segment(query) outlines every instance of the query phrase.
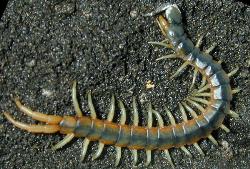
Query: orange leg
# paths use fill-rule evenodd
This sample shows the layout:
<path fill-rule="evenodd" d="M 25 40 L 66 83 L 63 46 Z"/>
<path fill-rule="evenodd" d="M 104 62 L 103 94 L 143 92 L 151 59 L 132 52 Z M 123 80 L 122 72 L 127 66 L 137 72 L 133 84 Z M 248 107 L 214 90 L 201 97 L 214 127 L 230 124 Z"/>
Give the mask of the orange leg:
<path fill-rule="evenodd" d="M 22 129 L 26 130 L 30 132 L 37 133 L 54 133 L 60 130 L 60 127 L 59 126 L 54 124 L 48 125 L 35 125 L 23 123 L 15 120 L 9 115 L 9 113 L 4 112 L 5 117 L 14 125 L 19 128 Z"/>
<path fill-rule="evenodd" d="M 15 98 L 14 100 L 17 106 L 20 110 L 21 111 L 25 114 L 31 117 L 36 120 L 41 121 L 39 122 L 44 122 L 48 124 L 59 124 L 57 123 L 61 122 L 62 118 L 61 116 L 53 115 L 48 115 L 38 112 L 33 111 L 30 109 L 21 104 L 21 103 L 18 98 Z"/>
<path fill-rule="evenodd" d="M 35 125 L 23 123 L 15 120 L 11 117 L 9 113 L 6 112 L 2 114 L 6 115 L 5 116 L 12 124 L 21 129 L 27 130 L 27 131 L 35 133 L 54 133 L 60 130 L 60 126 L 58 125 L 62 120 L 63 118 L 60 116 L 52 115 L 48 115 L 38 112 L 33 111 L 30 109 L 21 104 L 19 100 L 16 98 L 14 100 L 17 106 L 23 113 L 40 122 L 44 122 L 48 124 L 42 125 Z"/>

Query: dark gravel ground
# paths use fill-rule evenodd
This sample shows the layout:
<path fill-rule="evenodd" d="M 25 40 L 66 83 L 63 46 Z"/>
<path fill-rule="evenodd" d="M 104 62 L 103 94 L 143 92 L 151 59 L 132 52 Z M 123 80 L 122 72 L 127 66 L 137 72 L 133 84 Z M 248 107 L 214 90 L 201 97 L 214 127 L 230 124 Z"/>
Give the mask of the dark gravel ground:
<path fill-rule="evenodd" d="M 180 113 L 175 111 L 177 103 L 187 96 L 192 74 L 191 68 L 173 81 L 168 79 L 183 61 L 171 60 L 155 62 L 156 58 L 172 51 L 148 45 L 147 41 L 161 41 L 162 37 L 154 19 L 150 17 L 142 17 L 144 13 L 150 12 L 165 1 L 109 1 L 53 0 L 49 1 L 23 0 L 10 0 L 0 22 L 0 112 L 9 111 L 16 119 L 29 123 L 34 123 L 35 121 L 25 116 L 17 110 L 11 98 L 18 96 L 27 106 L 48 114 L 74 115 L 71 99 L 72 80 L 78 80 L 78 96 L 81 103 L 82 110 L 88 111 L 85 91 L 91 89 L 99 118 L 103 118 L 107 116 L 111 93 L 115 93 L 117 99 L 123 100 L 128 110 L 128 118 L 130 113 L 132 96 L 136 96 L 140 103 L 140 115 L 141 125 L 145 125 L 147 116 L 145 112 L 146 105 L 151 101 L 155 109 L 162 111 L 164 104 L 171 109 L 178 121 L 181 120 Z M 227 72 L 237 66 L 241 67 L 239 73 L 232 78 L 232 87 L 239 87 L 243 90 L 233 98 L 232 109 L 240 114 L 240 119 L 226 118 L 225 123 L 232 131 L 228 134 L 221 130 L 212 133 L 221 145 L 217 147 L 207 140 L 201 140 L 200 144 L 207 156 L 201 157 L 192 145 L 187 147 L 195 157 L 189 158 L 179 149 L 172 149 L 170 153 L 177 168 L 250 168 L 250 115 L 249 82 L 250 52 L 249 48 L 250 30 L 250 8 L 242 3 L 229 0 L 200 1 L 196 0 L 186 0 L 184 1 L 175 1 L 183 12 L 183 21 L 189 37 L 195 42 L 202 33 L 206 35 L 202 46 L 204 50 L 216 42 L 218 47 L 211 53 L 215 59 L 224 61 L 223 66 Z M 91 158 L 97 147 L 96 143 L 91 144 L 85 162 L 79 162 L 82 139 L 76 139 L 65 147 L 55 152 L 50 147 L 64 137 L 58 134 L 49 135 L 28 133 L 12 126 L 0 113 L 0 168 L 114 168 L 115 149 L 108 145 L 100 159 L 91 162 Z M 170 166 L 164 158 L 163 153 L 156 151 L 153 155 L 152 164 L 147 168 L 169 168 Z M 130 151 L 125 148 L 122 153 L 121 165 L 117 168 L 131 168 L 133 163 Z M 146 168 L 142 165 L 147 155 L 141 150 L 138 168 Z M 156 87 L 146 90 L 145 85 L 150 79 Z M 164 120 L 169 121 L 163 113 Z"/>

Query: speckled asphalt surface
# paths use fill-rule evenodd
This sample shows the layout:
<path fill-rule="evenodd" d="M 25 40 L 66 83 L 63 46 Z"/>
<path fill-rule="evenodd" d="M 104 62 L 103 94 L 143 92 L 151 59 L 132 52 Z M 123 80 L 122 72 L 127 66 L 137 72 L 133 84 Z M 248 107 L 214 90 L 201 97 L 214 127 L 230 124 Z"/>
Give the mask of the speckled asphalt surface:
<path fill-rule="evenodd" d="M 88 112 L 86 97 L 87 90 L 91 89 L 99 118 L 106 118 L 109 105 L 111 93 L 124 102 L 128 110 L 128 124 L 131 120 L 130 115 L 132 96 L 136 96 L 140 103 L 140 116 L 141 126 L 146 124 L 146 105 L 151 101 L 155 109 L 162 111 L 164 105 L 171 109 L 178 121 L 182 119 L 177 111 L 176 104 L 187 96 L 193 69 L 189 69 L 173 81 L 168 79 L 183 61 L 178 60 L 154 61 L 158 57 L 172 52 L 168 50 L 149 45 L 147 41 L 159 41 L 163 38 L 153 18 L 142 16 L 146 13 L 150 12 L 165 1 L 111 1 L 53 0 L 49 1 L 23 0 L 10 0 L 0 22 L 0 112 L 8 111 L 17 119 L 29 123 L 36 123 L 32 119 L 25 116 L 17 110 L 11 98 L 18 96 L 27 106 L 48 114 L 69 115 L 74 115 L 71 99 L 71 89 L 73 80 L 77 80 L 78 97 L 83 111 Z M 200 145 L 206 154 L 205 158 L 199 155 L 192 145 L 187 147 L 195 156 L 189 159 L 180 149 L 171 149 L 170 153 L 177 168 L 248 168 L 250 164 L 250 100 L 249 83 L 250 52 L 249 48 L 250 30 L 250 7 L 238 2 L 223 0 L 206 1 L 191 0 L 175 1 L 182 11 L 185 30 L 192 41 L 196 41 L 202 34 L 206 35 L 201 49 L 206 49 L 216 41 L 217 47 L 212 53 L 215 59 L 223 61 L 223 67 L 228 72 L 238 65 L 240 69 L 239 73 L 232 78 L 232 86 L 241 88 L 242 92 L 234 96 L 231 108 L 240 114 L 240 119 L 237 120 L 227 117 L 224 122 L 232 131 L 228 134 L 221 130 L 214 131 L 213 135 L 219 141 L 220 146 L 214 146 L 209 140 L 200 140 Z M 75 139 L 65 147 L 57 151 L 52 151 L 50 147 L 64 137 L 58 134 L 49 135 L 41 134 L 32 134 L 13 127 L 0 113 L 0 169 L 19 168 L 25 169 L 32 168 L 114 168 L 115 149 L 111 146 L 106 146 L 100 160 L 90 161 L 97 147 L 96 143 L 91 144 L 86 158 L 83 162 L 79 161 L 82 143 L 82 139 Z M 170 166 L 160 151 L 154 151 L 152 163 L 148 168 L 169 168 Z M 123 148 L 121 164 L 118 168 L 132 168 L 132 157 L 129 150 Z M 140 150 L 138 168 L 144 168 L 143 163 L 146 157 L 144 152 Z M 147 90 L 145 85 L 150 79 L 156 87 Z M 115 122 L 119 117 L 119 111 L 117 111 Z M 162 112 L 165 122 L 167 123 L 166 115 Z"/>

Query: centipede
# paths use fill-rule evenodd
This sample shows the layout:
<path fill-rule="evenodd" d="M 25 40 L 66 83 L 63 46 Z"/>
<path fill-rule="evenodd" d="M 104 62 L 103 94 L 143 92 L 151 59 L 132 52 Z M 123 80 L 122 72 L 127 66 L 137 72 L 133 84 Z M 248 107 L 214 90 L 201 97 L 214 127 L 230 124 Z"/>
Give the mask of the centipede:
<path fill-rule="evenodd" d="M 239 114 L 230 109 L 230 103 L 234 94 L 240 91 L 238 88 L 232 89 L 230 83 L 230 77 L 237 73 L 238 67 L 234 68 L 230 73 L 226 73 L 221 66 L 221 61 L 214 61 L 210 53 L 216 45 L 214 44 L 204 52 L 199 49 L 202 42 L 203 36 L 199 37 L 196 45 L 189 39 L 184 31 L 181 12 L 177 5 L 168 3 L 162 5 L 154 11 L 145 15 L 155 17 L 157 23 L 165 39 L 158 42 L 148 42 L 151 44 L 160 46 L 174 51 L 174 53 L 159 57 L 156 61 L 161 61 L 167 59 L 182 59 L 184 62 L 170 78 L 176 78 L 187 66 L 191 66 L 194 70 L 190 87 L 191 93 L 182 101 L 178 103 L 177 109 L 181 113 L 182 121 L 177 123 L 173 115 L 166 107 L 164 111 L 170 123 L 166 126 L 162 117 L 162 113 L 153 108 L 150 102 L 147 107 L 147 125 L 143 126 L 139 124 L 138 107 L 136 97 L 132 97 L 132 124 L 126 124 L 126 111 L 123 101 L 117 101 L 113 94 L 110 100 L 110 107 L 106 119 L 98 119 L 97 114 L 92 99 L 91 91 L 87 95 L 87 100 L 90 113 L 86 115 L 83 114 L 77 99 L 77 82 L 73 81 L 72 94 L 72 98 L 74 109 L 76 116 L 68 116 L 50 115 L 34 111 L 22 104 L 18 97 L 14 101 L 18 109 L 26 115 L 40 122 L 39 124 L 31 124 L 23 123 L 14 119 L 8 111 L 3 113 L 8 121 L 18 128 L 25 130 L 32 133 L 47 133 L 45 134 L 59 133 L 66 135 L 63 139 L 53 146 L 52 149 L 56 150 L 61 148 L 70 142 L 75 137 L 84 138 L 80 159 L 81 161 L 85 158 L 90 142 L 97 142 L 98 146 L 97 150 L 91 158 L 94 160 L 101 156 L 105 145 L 110 145 L 115 147 L 116 155 L 114 165 L 118 166 L 121 160 L 122 148 L 128 148 L 131 152 L 134 166 L 138 164 L 138 151 L 142 150 L 146 152 L 146 159 L 144 165 L 147 166 L 151 163 L 152 153 L 153 150 L 163 151 L 166 158 L 173 169 L 175 165 L 170 154 L 169 149 L 174 148 L 180 148 L 186 155 L 191 157 L 192 155 L 186 146 L 194 146 L 199 153 L 204 156 L 205 154 L 197 142 L 203 139 L 209 139 L 214 145 L 219 145 L 218 141 L 211 135 L 213 131 L 220 128 L 227 132 L 231 131 L 223 124 L 226 114 L 234 118 L 238 118 Z M 120 114 L 120 118 L 117 123 L 112 121 L 116 111 L 116 102 L 118 106 Z M 198 75 L 201 75 L 199 86 L 195 85 Z M 153 125 L 153 119 L 157 120 L 157 124 Z"/>

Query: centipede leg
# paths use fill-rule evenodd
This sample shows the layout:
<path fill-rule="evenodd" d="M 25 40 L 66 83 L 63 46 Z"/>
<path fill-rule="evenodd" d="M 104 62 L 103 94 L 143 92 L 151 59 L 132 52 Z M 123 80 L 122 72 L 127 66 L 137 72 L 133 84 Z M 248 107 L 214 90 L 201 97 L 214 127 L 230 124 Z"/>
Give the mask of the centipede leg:
<path fill-rule="evenodd" d="M 114 95 L 112 95 L 111 100 L 110 108 L 109 113 L 107 119 L 107 121 L 111 122 L 113 119 L 115 111 L 115 100 Z M 92 160 L 94 160 L 98 158 L 98 156 L 99 158 L 102 152 L 103 152 L 104 144 L 105 143 L 99 142 L 98 147 L 98 149 L 94 155 L 93 154 Z"/>
<path fill-rule="evenodd" d="M 238 115 L 235 111 L 231 110 L 228 112 L 228 116 L 229 115 L 234 118 L 239 118 L 239 113 Z"/>
<path fill-rule="evenodd" d="M 89 91 L 87 95 L 88 97 L 88 106 L 90 110 L 90 115 L 92 119 L 95 119 L 96 117 L 96 113 L 92 100 L 91 91 Z"/>
<path fill-rule="evenodd" d="M 231 132 L 230 131 L 230 129 L 223 124 L 221 124 L 220 128 L 222 129 L 227 133 Z"/>
<path fill-rule="evenodd" d="M 216 63 L 220 64 L 224 61 L 220 60 Z"/>
<path fill-rule="evenodd" d="M 171 79 L 175 77 L 182 71 L 183 71 L 183 69 L 190 63 L 186 61 L 187 62 L 184 62 L 176 72 L 170 77 Z"/>
<path fill-rule="evenodd" d="M 72 98 L 74 109 L 76 113 L 77 118 L 78 117 L 82 117 L 83 115 L 81 110 L 77 99 L 76 86 L 76 81 L 73 82 L 72 93 Z M 70 133 L 66 135 L 63 140 L 62 140 L 56 144 L 52 147 L 52 150 L 56 150 L 61 148 L 68 143 L 73 139 L 75 135 L 72 133 Z"/>
<path fill-rule="evenodd" d="M 153 105 L 149 104 L 148 113 L 148 122 L 147 126 L 148 128 L 152 128 L 153 121 L 152 114 L 152 106 Z M 146 166 L 148 166 L 151 162 L 151 150 L 146 150 L 146 154 L 147 158 L 145 165 Z"/>
<path fill-rule="evenodd" d="M 147 157 L 146 161 L 145 166 L 148 166 L 151 162 L 151 157 L 152 159 L 151 154 L 151 150 L 146 150 L 146 157 Z"/>
<path fill-rule="evenodd" d="M 187 156 L 192 157 L 192 154 L 187 150 L 185 146 L 182 146 L 180 147 L 181 149 Z"/>
<path fill-rule="evenodd" d="M 82 117 L 83 115 L 81 110 L 77 99 L 76 88 L 76 81 L 73 82 L 72 94 L 72 98 L 74 109 L 76 112 L 77 117 Z"/>
<path fill-rule="evenodd" d="M 211 97 L 211 93 L 206 92 L 202 93 L 196 93 L 196 92 L 192 94 L 192 96 L 199 97 L 199 96 L 204 97 Z"/>
<path fill-rule="evenodd" d="M 132 108 L 133 106 L 133 124 L 134 126 L 138 126 L 139 121 L 138 112 L 136 101 L 136 99 L 137 98 L 133 97 Z M 136 166 L 138 159 L 138 155 L 137 150 L 130 150 L 132 151 L 133 159 L 133 165 Z"/>
<path fill-rule="evenodd" d="M 186 123 L 188 121 L 186 112 L 182 104 L 180 102 L 179 104 L 179 108 L 182 114 L 183 119 Z M 200 154 L 204 156 L 204 153 L 198 144 L 199 143 L 195 143 L 193 144 Z"/>
<path fill-rule="evenodd" d="M 191 100 L 202 103 L 208 105 L 209 103 L 209 101 L 205 99 L 191 96 L 192 97 L 189 97 Z"/>
<path fill-rule="evenodd" d="M 215 49 L 216 45 L 216 43 L 212 43 L 214 44 L 206 50 L 205 53 L 209 54 L 211 51 Z"/>
<path fill-rule="evenodd" d="M 121 157 L 121 147 L 115 147 L 116 149 L 116 154 L 117 152 L 116 157 L 115 166 L 117 167 L 119 165 Z"/>
<path fill-rule="evenodd" d="M 96 152 L 93 156 L 92 159 L 93 160 L 97 159 L 99 156 L 100 158 L 100 156 L 102 152 L 104 147 L 104 143 L 99 142 L 97 151 Z"/>
<path fill-rule="evenodd" d="M 86 155 L 86 154 L 90 141 L 89 139 L 85 138 L 83 142 L 82 150 L 80 160 L 83 161 Z"/>
<path fill-rule="evenodd" d="M 163 42 L 147 42 L 150 44 L 162 46 L 167 48 L 171 48 L 172 50 L 173 46 L 170 44 L 164 42 L 166 41 L 161 41 Z"/>
<path fill-rule="evenodd" d="M 16 105 L 20 110 L 21 111 L 25 114 L 31 117 L 36 120 L 41 121 L 39 122 L 44 122 L 48 124 L 59 124 L 57 123 L 61 122 L 62 118 L 61 116 L 53 115 L 47 115 L 39 112 L 33 111 L 30 109 L 21 104 L 21 103 L 18 98 L 15 98 L 14 100 L 16 104 Z"/>
<path fill-rule="evenodd" d="M 153 109 L 153 113 L 156 117 L 159 127 L 164 127 L 164 122 L 159 112 L 158 112 L 154 110 Z M 176 168 L 175 167 L 172 161 L 170 154 L 168 150 L 164 150 L 164 153 L 166 157 L 172 168 Z"/>
<path fill-rule="evenodd" d="M 138 155 L 137 150 L 130 150 L 132 151 L 133 161 L 133 166 L 137 166 L 136 165 L 138 161 Z"/>
<path fill-rule="evenodd" d="M 168 150 L 164 150 L 165 155 L 172 168 L 175 168 L 175 166 L 172 161 L 170 154 Z"/>
<path fill-rule="evenodd" d="M 3 113 L 6 118 L 15 126 L 24 130 L 29 131 L 27 132 L 38 133 L 54 133 L 59 131 L 60 129 L 59 125 L 52 124 L 42 125 L 35 125 L 23 123 L 15 120 L 11 117 L 9 113 L 5 112 Z"/>
<path fill-rule="evenodd" d="M 189 89 L 192 89 L 195 83 L 197 77 L 198 71 L 197 67 L 196 69 L 195 67 L 193 77 L 191 85 Z"/>
<path fill-rule="evenodd" d="M 165 59 L 169 59 L 178 58 L 178 55 L 176 54 L 168 54 L 170 55 L 166 55 L 156 59 L 156 61 L 162 60 Z"/>
<path fill-rule="evenodd" d="M 199 48 L 201 46 L 203 38 L 204 38 L 204 35 L 201 35 L 198 40 L 195 46 L 197 48 Z"/>
<path fill-rule="evenodd" d="M 185 99 L 191 104 L 195 106 L 199 111 L 204 112 L 205 110 L 200 104 L 194 101 L 189 99 L 190 98 Z"/>
<path fill-rule="evenodd" d="M 167 115 L 170 120 L 171 125 L 174 125 L 172 126 L 176 125 L 175 119 L 174 118 L 171 112 L 165 107 L 165 112 L 166 110 Z M 183 152 L 190 157 L 192 157 L 192 154 L 187 150 L 185 146 L 182 146 L 180 147 Z"/>
<path fill-rule="evenodd" d="M 202 112 L 206 111 L 205 110 L 200 104 L 189 99 L 185 99 L 196 107 L 198 108 L 196 109 L 198 109 Z M 223 123 L 220 127 L 222 129 L 226 132 L 228 132 L 226 133 L 230 132 L 230 128 L 229 130 Z"/>
<path fill-rule="evenodd" d="M 64 139 L 58 142 L 58 143 L 51 147 L 53 148 L 50 149 L 55 150 L 60 149 L 61 148 L 71 141 L 74 137 L 75 135 L 72 133 L 68 134 L 63 138 Z"/>
<path fill-rule="evenodd" d="M 209 140 L 217 146 L 218 146 L 218 143 L 214 137 L 210 134 L 208 137 Z"/>
<path fill-rule="evenodd" d="M 186 102 L 182 102 L 182 104 L 185 108 L 191 115 L 193 118 L 197 118 L 198 116 L 196 112 L 195 113 L 195 109 L 194 111 L 190 106 L 188 106 Z M 218 146 L 218 143 L 212 135 L 210 135 L 212 134 L 208 135 L 208 139 L 216 145 Z"/>
<path fill-rule="evenodd" d="M 229 78 L 230 77 L 234 75 L 238 72 L 239 68 L 238 65 L 236 68 L 231 71 L 231 72 L 227 74 Z"/>
<path fill-rule="evenodd" d="M 125 107 L 122 101 L 118 101 L 118 105 L 121 111 L 121 114 L 120 125 L 124 125 L 126 121 L 126 112 Z M 117 152 L 116 157 L 115 166 L 118 166 L 120 162 L 121 156 L 121 147 L 115 146 L 116 150 L 116 154 Z"/>
<path fill-rule="evenodd" d="M 90 111 L 90 115 L 92 119 L 95 119 L 96 117 L 96 113 L 92 100 L 91 92 L 90 90 L 87 94 L 88 100 L 88 104 Z M 81 161 L 83 161 L 85 157 L 90 141 L 88 138 L 85 138 L 83 142 L 83 145 L 81 155 Z"/>
<path fill-rule="evenodd" d="M 197 93 L 201 93 L 201 92 L 205 91 L 210 88 L 210 85 L 208 84 L 204 86 L 203 87 L 198 89 Z"/>
<path fill-rule="evenodd" d="M 193 144 L 198 151 L 202 156 L 206 156 L 205 155 L 201 148 L 198 144 L 199 143 L 195 143 Z"/>
<path fill-rule="evenodd" d="M 206 84 L 206 77 L 204 76 L 202 76 L 202 81 L 200 87 L 199 85 L 199 89 L 205 86 Z"/>
<path fill-rule="evenodd" d="M 241 91 L 241 89 L 237 88 L 236 88 L 232 90 L 232 94 L 235 94 Z"/>

